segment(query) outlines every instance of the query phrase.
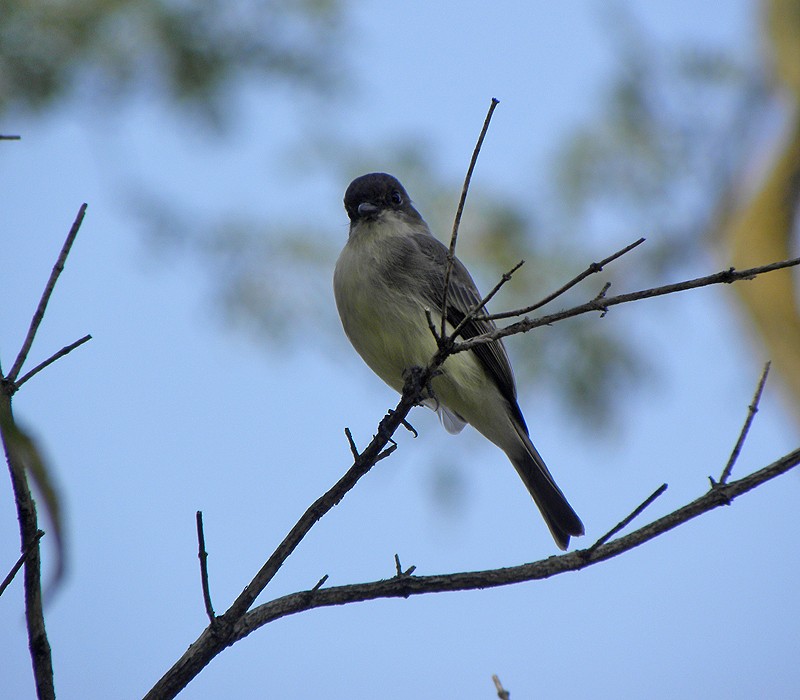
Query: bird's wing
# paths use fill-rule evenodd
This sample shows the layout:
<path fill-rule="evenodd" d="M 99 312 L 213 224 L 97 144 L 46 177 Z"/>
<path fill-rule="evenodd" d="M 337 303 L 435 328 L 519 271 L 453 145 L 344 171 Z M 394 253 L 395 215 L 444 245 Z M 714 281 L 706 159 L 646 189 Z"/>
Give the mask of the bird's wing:
<path fill-rule="evenodd" d="M 417 283 L 422 282 L 426 299 L 435 310 L 442 314 L 445 276 L 448 249 L 430 233 L 417 233 L 406 239 L 422 252 L 428 264 L 426 270 L 420 270 L 416 277 Z M 498 340 L 478 346 L 472 350 L 481 364 L 494 381 L 501 393 L 508 401 L 524 428 L 525 424 L 517 405 L 515 384 L 509 360 L 502 342 Z M 452 269 L 447 304 L 447 321 L 453 326 L 458 325 L 472 308 L 480 302 L 482 298 L 466 267 L 456 258 Z M 482 310 L 474 318 L 467 322 L 461 332 L 463 338 L 468 339 L 496 329 L 494 322 L 485 318 L 486 312 Z"/>

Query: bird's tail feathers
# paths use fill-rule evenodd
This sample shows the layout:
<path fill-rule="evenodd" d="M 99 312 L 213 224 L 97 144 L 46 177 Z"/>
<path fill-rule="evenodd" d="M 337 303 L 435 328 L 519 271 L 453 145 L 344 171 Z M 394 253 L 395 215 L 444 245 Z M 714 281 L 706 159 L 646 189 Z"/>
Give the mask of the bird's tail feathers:
<path fill-rule="evenodd" d="M 524 429 L 520 425 L 517 429 L 525 448 L 509 456 L 519 475 L 533 498 L 558 546 L 563 550 L 567 549 L 570 537 L 584 535 L 584 525 L 557 485 L 538 452 Z"/>

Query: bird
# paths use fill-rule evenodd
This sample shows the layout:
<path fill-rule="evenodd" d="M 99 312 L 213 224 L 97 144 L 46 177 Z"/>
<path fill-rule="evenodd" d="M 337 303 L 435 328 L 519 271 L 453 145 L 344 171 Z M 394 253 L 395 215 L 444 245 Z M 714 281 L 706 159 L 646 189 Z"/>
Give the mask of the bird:
<path fill-rule="evenodd" d="M 448 248 L 434 236 L 401 183 L 391 174 L 375 172 L 356 177 L 345 191 L 344 206 L 350 222 L 348 239 L 338 258 L 333 275 L 334 296 L 343 329 L 353 347 L 373 372 L 392 388 L 402 394 L 406 373 L 414 368 L 427 366 L 438 348 L 427 317 L 427 313 L 439 329 L 445 314 L 449 334 L 483 298 L 464 264 L 455 257 L 452 264 L 446 312 L 443 308 Z M 584 535 L 584 525 L 563 494 L 532 442 L 517 397 L 516 385 L 504 343 L 499 339 L 447 357 L 429 384 L 432 393 L 422 403 L 437 412 L 446 431 L 458 434 L 467 423 L 504 452 L 525 484 L 559 548 L 566 551 L 571 536 Z M 465 340 L 494 330 L 496 325 L 483 311 L 467 322 L 460 334 Z"/>

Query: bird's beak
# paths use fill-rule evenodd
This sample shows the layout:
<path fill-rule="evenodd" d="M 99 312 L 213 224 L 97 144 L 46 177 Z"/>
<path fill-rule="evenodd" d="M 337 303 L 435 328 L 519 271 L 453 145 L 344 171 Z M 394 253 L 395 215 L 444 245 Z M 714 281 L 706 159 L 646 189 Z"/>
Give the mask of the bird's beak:
<path fill-rule="evenodd" d="M 372 203 L 368 202 L 363 202 L 359 204 L 357 209 L 360 216 L 369 216 L 373 215 L 378 212 L 378 206 Z"/>

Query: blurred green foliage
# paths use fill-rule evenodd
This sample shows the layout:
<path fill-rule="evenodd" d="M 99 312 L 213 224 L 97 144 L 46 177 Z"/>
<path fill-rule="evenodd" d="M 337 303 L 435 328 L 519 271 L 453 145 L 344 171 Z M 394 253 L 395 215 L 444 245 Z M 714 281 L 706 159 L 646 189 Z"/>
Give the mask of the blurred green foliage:
<path fill-rule="evenodd" d="M 40 111 L 57 109 L 60 101 L 87 94 L 113 100 L 139 93 L 160 95 L 175 106 L 190 105 L 218 123 L 225 118 L 225 101 L 245 77 L 256 76 L 270 85 L 280 81 L 295 87 L 326 91 L 335 87 L 334 49 L 341 12 L 338 0 L 90 0 L 5 0 L 0 5 L 0 112 L 11 107 Z"/>
<path fill-rule="evenodd" d="M 767 76 L 757 56 L 743 51 L 734 55 L 724 50 L 698 46 L 663 46 L 635 21 L 633 16 L 618 9 L 611 16 L 618 65 L 594 120 L 565 139 L 557 157 L 557 182 L 563 220 L 583 236 L 622 229 L 636 230 L 648 238 L 645 273 L 685 272 L 708 242 L 731 200 L 770 105 Z"/>
<path fill-rule="evenodd" d="M 663 46 L 635 22 L 635 14 L 615 8 L 609 15 L 609 33 L 620 60 L 592 121 L 566 137 L 554 157 L 555 190 L 520 201 L 472 188 L 458 251 L 485 289 L 521 258 L 528 261 L 491 307 L 496 310 L 520 307 L 555 289 L 590 263 L 643 234 L 648 240 L 626 282 L 653 284 L 660 273 L 690 269 L 726 203 L 764 105 L 767 88 L 757 59 L 704 48 Z M 200 110 L 215 124 L 224 123 L 227 100 L 254 75 L 261 90 L 275 90 L 277 86 L 317 94 L 343 94 L 336 72 L 343 61 L 344 3 L 333 0 L 8 0 L 0 6 L 0 110 L 14 108 L 49 114 L 63 102 L 91 92 L 122 103 L 130 94 L 157 94 L 168 108 Z M 338 333 L 331 299 L 330 274 L 341 243 L 316 223 L 276 218 L 267 222 L 239 210 L 209 221 L 150 191 L 131 208 L 159 250 L 194 256 L 202 262 L 227 318 L 271 342 L 298 342 L 310 328 L 329 341 Z M 533 374 L 591 426 L 601 426 L 614 417 L 607 398 L 646 376 L 644 362 L 632 344 L 618 333 L 613 319 L 584 318 L 527 336 L 522 356 L 514 359 L 518 372 Z M 432 145 L 408 142 L 393 147 L 382 142 L 382 162 L 397 164 L 395 172 L 413 192 L 424 192 L 434 208 L 422 212 L 438 236 L 448 236 L 461 184 L 441 177 L 432 165 Z M 337 132 L 333 118 L 307 139 L 316 169 L 344 187 L 375 156 Z M 591 278 L 582 298 L 594 295 L 603 283 Z"/>

